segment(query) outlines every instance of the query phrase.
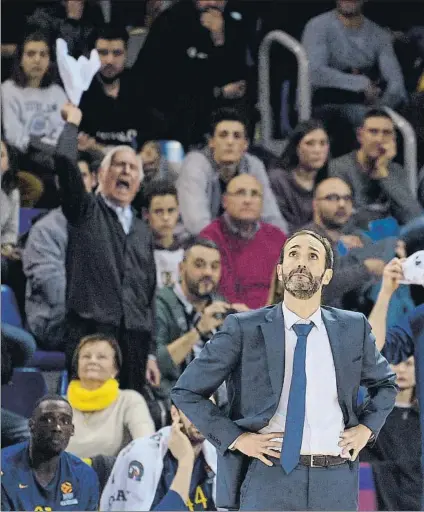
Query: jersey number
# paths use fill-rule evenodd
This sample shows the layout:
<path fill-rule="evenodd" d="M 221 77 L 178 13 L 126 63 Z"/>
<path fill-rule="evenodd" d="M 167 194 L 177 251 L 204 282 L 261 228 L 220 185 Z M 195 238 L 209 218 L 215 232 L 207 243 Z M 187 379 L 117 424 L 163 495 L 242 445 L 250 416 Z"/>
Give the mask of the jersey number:
<path fill-rule="evenodd" d="M 202 504 L 204 510 L 207 510 L 207 499 L 201 487 L 202 486 L 197 486 L 195 492 L 195 497 L 194 501 L 196 505 Z M 192 512 L 194 511 L 194 507 L 193 502 L 189 499 L 186 504 L 190 511 Z"/>
<path fill-rule="evenodd" d="M 50 507 L 37 506 L 34 510 L 34 512 L 52 512 L 53 509 Z"/>

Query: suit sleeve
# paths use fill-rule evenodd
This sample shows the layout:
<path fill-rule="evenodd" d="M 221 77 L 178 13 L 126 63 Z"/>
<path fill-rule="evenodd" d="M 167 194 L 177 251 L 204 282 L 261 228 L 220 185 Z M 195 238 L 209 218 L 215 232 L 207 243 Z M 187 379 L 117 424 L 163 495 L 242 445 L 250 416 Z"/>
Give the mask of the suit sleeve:
<path fill-rule="evenodd" d="M 239 363 L 242 347 L 242 339 L 239 322 L 235 315 L 229 315 L 225 321 L 221 330 L 214 335 L 210 341 L 206 343 L 198 358 L 194 359 L 180 377 L 171 393 L 171 397 L 176 406 L 183 411 L 194 424 L 216 448 L 223 455 L 232 443 L 243 431 L 218 408 L 209 398 L 229 376 Z"/>
<path fill-rule="evenodd" d="M 361 384 L 367 388 L 369 393 L 370 399 L 366 404 L 359 418 L 359 422 L 367 427 L 373 432 L 376 437 L 384 424 L 388 415 L 393 409 L 398 389 L 395 383 L 396 376 L 391 370 L 387 361 L 380 353 L 375 344 L 375 337 L 371 331 L 371 327 L 365 317 L 363 317 L 364 327 L 364 336 Z"/>

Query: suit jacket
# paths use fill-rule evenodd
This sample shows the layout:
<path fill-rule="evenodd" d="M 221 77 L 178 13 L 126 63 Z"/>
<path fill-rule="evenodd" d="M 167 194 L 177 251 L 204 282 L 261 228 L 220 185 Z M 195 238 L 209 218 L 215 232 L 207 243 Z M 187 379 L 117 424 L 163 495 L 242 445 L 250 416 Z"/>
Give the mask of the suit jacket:
<path fill-rule="evenodd" d="M 171 394 L 174 402 L 218 450 L 217 506 L 232 509 L 239 507 L 240 489 L 250 460 L 239 451 L 232 452 L 227 449 L 235 439 L 244 432 L 257 432 L 267 425 L 276 411 L 282 390 L 284 375 L 285 347 L 283 314 L 281 303 L 274 306 L 228 316 L 219 332 L 206 344 L 199 357 L 192 362 L 178 380 Z M 393 407 L 397 391 L 395 377 L 386 360 L 377 350 L 370 326 L 362 314 L 326 307 L 322 307 L 322 315 L 327 331 L 335 363 L 338 397 L 346 429 L 361 423 L 369 427 L 376 437 Z M 227 384 L 229 408 L 228 415 L 221 411 L 208 399 L 224 380 Z M 358 408 L 357 401 L 359 385 L 367 386 L 370 399 Z"/>

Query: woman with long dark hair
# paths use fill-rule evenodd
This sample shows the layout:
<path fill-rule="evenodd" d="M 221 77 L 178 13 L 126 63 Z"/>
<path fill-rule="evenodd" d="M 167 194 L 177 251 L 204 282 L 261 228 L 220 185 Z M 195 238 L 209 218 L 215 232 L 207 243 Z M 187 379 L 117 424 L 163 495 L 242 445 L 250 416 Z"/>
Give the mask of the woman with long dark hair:
<path fill-rule="evenodd" d="M 55 83 L 55 69 L 51 59 L 51 51 L 47 36 L 40 32 L 34 32 L 27 36 L 17 50 L 14 67 L 11 78 L 2 84 L 2 101 L 4 136 L 8 142 L 23 152 L 27 151 L 31 139 L 39 138 L 48 143 L 55 145 L 64 125 L 60 112 L 67 99 L 64 89 Z"/>
<path fill-rule="evenodd" d="M 312 207 L 313 191 L 317 178 L 326 177 L 330 145 L 328 135 L 322 123 L 316 120 L 312 119 L 307 121 L 299 123 L 289 138 L 288 143 L 281 156 L 279 163 L 276 168 L 270 171 L 270 183 L 282 214 L 289 224 L 289 229 L 291 233 L 312 220 Z"/>

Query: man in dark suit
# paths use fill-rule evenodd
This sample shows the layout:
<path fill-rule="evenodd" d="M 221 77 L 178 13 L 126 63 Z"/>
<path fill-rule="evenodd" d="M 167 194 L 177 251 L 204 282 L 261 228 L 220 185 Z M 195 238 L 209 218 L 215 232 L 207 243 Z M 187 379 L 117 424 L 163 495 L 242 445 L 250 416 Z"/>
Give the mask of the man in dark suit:
<path fill-rule="evenodd" d="M 375 439 L 393 407 L 397 390 L 395 376 L 375 346 L 375 339 L 364 315 L 321 306 L 322 287 L 330 282 L 332 276 L 333 254 L 328 240 L 310 231 L 300 231 L 287 240 L 282 251 L 277 273 L 284 286 L 284 303 L 254 311 L 228 316 L 221 330 L 208 342 L 198 358 L 189 365 L 178 381 L 171 395 L 174 402 L 218 450 L 217 507 L 245 510 L 356 510 L 358 498 L 358 453 L 368 443 Z M 227 415 L 217 409 L 207 398 L 226 380 L 230 407 Z M 370 399 L 361 406 L 356 405 L 359 385 L 368 387 Z"/>

